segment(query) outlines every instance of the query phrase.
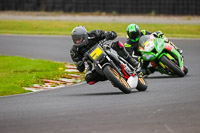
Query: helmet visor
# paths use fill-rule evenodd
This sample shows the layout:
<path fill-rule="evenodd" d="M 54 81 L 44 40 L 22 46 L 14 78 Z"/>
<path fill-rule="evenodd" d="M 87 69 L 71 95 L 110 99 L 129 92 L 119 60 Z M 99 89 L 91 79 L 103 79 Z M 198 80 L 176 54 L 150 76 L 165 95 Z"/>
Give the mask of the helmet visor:
<path fill-rule="evenodd" d="M 139 32 L 131 32 L 129 38 L 130 36 L 130 38 L 135 40 L 135 39 L 139 38 L 139 34 L 140 36 Z"/>
<path fill-rule="evenodd" d="M 140 37 L 140 33 L 138 32 L 132 32 L 129 34 L 129 39 L 130 37 L 131 41 L 136 42 L 138 41 Z"/>
<path fill-rule="evenodd" d="M 77 38 L 73 38 L 73 40 L 75 44 L 79 44 L 83 41 L 83 37 L 79 37 Z"/>

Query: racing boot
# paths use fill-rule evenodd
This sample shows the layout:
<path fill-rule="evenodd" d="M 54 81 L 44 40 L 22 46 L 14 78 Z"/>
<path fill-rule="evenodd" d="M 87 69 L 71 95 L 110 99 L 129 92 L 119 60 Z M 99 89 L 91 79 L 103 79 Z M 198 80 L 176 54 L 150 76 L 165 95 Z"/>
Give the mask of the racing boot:
<path fill-rule="evenodd" d="M 145 68 L 141 69 L 141 71 L 142 73 L 144 78 L 148 77 L 149 75 L 154 73 L 156 70 L 154 67 L 151 67 L 144 69 Z"/>

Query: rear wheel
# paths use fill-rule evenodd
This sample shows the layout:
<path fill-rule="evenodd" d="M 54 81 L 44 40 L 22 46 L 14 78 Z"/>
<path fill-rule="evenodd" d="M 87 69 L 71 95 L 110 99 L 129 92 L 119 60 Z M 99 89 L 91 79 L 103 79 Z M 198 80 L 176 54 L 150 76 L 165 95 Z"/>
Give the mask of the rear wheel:
<path fill-rule="evenodd" d="M 103 70 L 103 71 L 105 75 L 108 79 L 109 80 L 116 86 L 124 93 L 127 94 L 131 93 L 132 89 L 124 78 L 119 75 L 117 71 L 113 68 L 110 66 L 108 65 L 104 67 Z"/>
<path fill-rule="evenodd" d="M 146 91 L 147 87 L 146 81 L 141 77 L 138 77 L 138 84 L 136 88 L 138 91 Z"/>
<path fill-rule="evenodd" d="M 185 76 L 188 72 L 188 67 L 186 66 L 184 66 L 184 70 Z"/>
<path fill-rule="evenodd" d="M 176 63 L 175 63 L 169 59 L 164 55 L 160 58 L 160 60 L 168 69 L 170 71 L 176 75 L 179 75 L 177 76 L 181 77 L 185 76 L 185 74 Z"/>

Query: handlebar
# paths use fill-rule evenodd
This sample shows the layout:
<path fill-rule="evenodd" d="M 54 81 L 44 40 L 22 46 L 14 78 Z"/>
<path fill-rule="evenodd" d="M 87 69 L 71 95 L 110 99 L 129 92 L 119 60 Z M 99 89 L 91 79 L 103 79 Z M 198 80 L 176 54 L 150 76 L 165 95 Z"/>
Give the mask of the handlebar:
<path fill-rule="evenodd" d="M 82 64 L 86 61 L 88 57 L 87 57 L 89 49 L 88 51 L 84 53 L 82 60 L 82 63 L 80 64 Z M 105 39 L 98 41 L 100 42 L 96 44 L 97 46 L 98 44 L 102 46 L 105 44 L 103 43 L 107 41 L 106 37 Z M 94 46 L 95 46 L 95 45 L 94 44 Z"/>
<path fill-rule="evenodd" d="M 106 38 L 100 41 L 99 42 L 98 44 L 100 44 L 104 45 L 102 44 L 108 40 Z"/>

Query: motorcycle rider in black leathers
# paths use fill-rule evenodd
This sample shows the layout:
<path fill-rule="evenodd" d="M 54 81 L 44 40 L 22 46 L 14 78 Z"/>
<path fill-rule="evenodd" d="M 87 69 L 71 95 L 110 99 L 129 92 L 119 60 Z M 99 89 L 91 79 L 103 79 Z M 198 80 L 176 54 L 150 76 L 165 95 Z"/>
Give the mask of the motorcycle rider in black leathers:
<path fill-rule="evenodd" d="M 70 54 L 72 59 L 76 65 L 78 71 L 83 72 L 85 69 L 85 65 L 82 60 L 84 54 L 92 47 L 100 41 L 104 39 L 109 40 L 114 40 L 117 36 L 117 34 L 113 31 L 105 32 L 107 31 L 97 30 L 98 29 L 90 31 L 92 32 L 87 32 L 87 31 L 84 26 L 78 26 L 73 29 L 71 34 L 74 45 L 72 47 L 70 51 Z M 111 44 L 111 48 L 112 46 L 114 50 L 116 50 L 119 55 L 126 60 L 134 67 L 139 67 L 139 65 L 140 63 L 130 56 L 124 47 L 123 43 L 119 41 L 115 41 Z M 103 81 L 107 80 L 107 78 L 99 74 L 94 70 L 92 69 L 92 65 L 88 63 L 88 67 L 86 71 L 85 78 L 86 82 L 90 85 L 91 85 L 99 81 Z"/>
<path fill-rule="evenodd" d="M 154 73 L 157 70 L 153 67 L 148 67 L 149 63 L 148 61 L 143 61 L 142 56 L 139 50 L 139 41 L 140 37 L 144 35 L 148 35 L 152 34 L 156 37 L 160 38 L 164 38 L 164 39 L 166 43 L 170 43 L 180 54 L 182 54 L 182 50 L 181 49 L 177 47 L 171 42 L 165 36 L 161 31 L 157 31 L 152 33 L 148 31 L 144 30 L 141 30 L 140 32 L 139 26 L 136 24 L 129 24 L 127 28 L 127 40 L 125 44 L 124 45 L 129 54 L 143 64 L 141 70 L 143 74 L 145 77 L 149 75 L 150 74 Z"/>

